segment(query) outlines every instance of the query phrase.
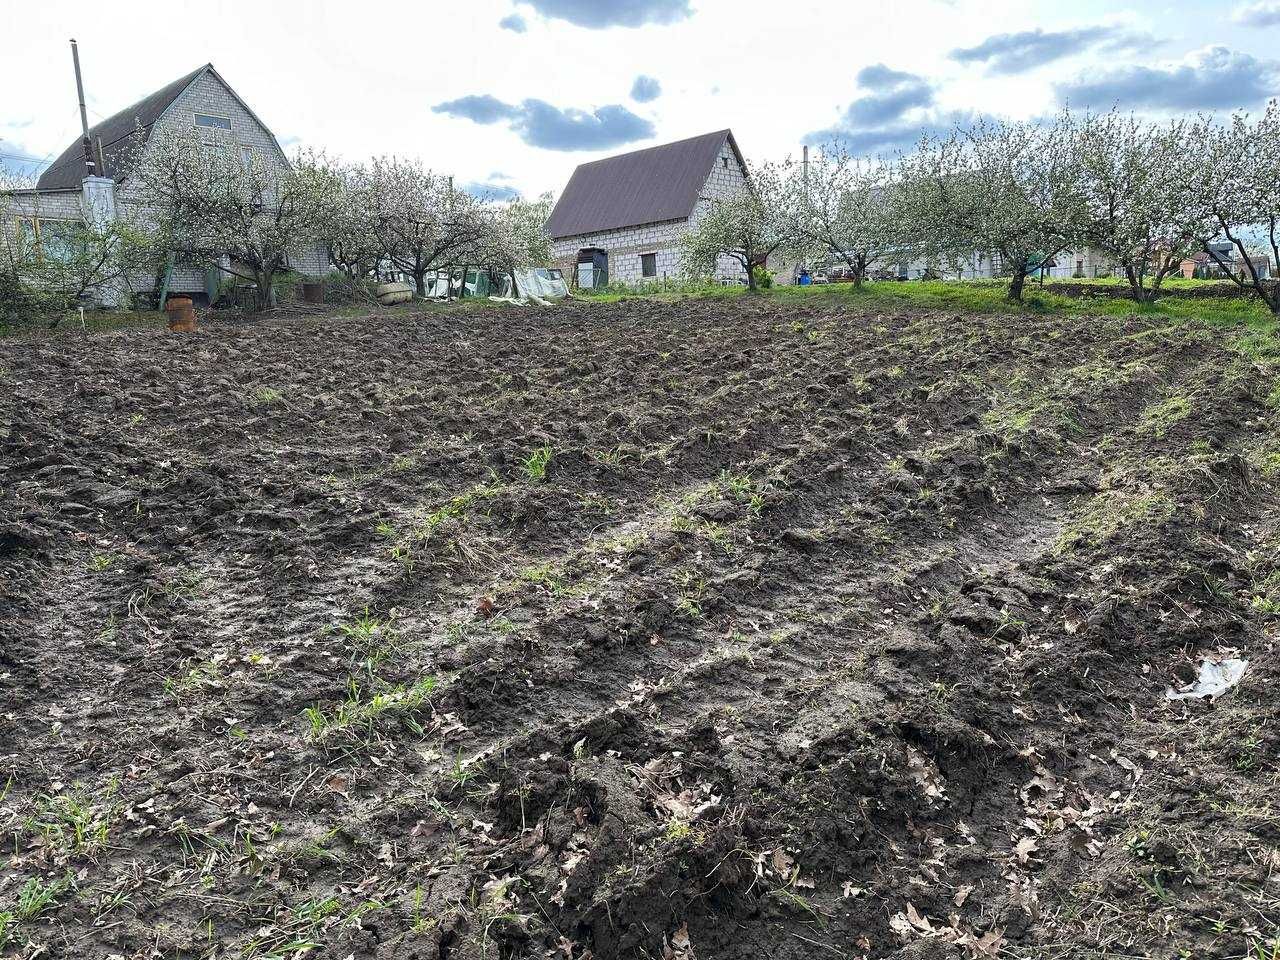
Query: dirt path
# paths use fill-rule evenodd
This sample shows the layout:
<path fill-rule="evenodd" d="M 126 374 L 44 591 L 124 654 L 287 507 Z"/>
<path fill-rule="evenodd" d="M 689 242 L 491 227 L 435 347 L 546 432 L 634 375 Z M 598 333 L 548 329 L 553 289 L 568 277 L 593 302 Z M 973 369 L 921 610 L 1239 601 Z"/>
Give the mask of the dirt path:
<path fill-rule="evenodd" d="M 193 338 L 150 333 L 12 344 L 5 367 L 15 386 L 1 431 L 0 812 L 8 852 L 0 872 L 0 952 L 17 956 L 439 958 L 1180 957 L 1263 958 L 1280 929 L 1275 687 L 1280 608 L 1276 362 L 1227 333 L 1114 319 L 871 315 L 742 300 L 212 325 Z M 1240 686 L 1215 702 L 1167 699 L 1209 657 L 1250 661 Z"/>

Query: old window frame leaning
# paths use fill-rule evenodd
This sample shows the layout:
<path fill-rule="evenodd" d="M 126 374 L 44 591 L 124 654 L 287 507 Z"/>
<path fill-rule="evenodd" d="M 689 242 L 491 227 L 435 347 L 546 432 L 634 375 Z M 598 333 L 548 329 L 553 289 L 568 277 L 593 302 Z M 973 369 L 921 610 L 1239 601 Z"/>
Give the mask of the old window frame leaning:
<path fill-rule="evenodd" d="M 640 253 L 640 271 L 641 279 L 657 279 L 657 251 L 645 252 Z M 653 273 L 647 273 L 645 269 L 646 265 L 646 258 L 649 258 L 653 269 Z"/>
<path fill-rule="evenodd" d="M 48 258 L 60 262 L 67 262 L 75 256 L 75 250 L 55 251 L 51 254 L 46 250 L 43 224 L 71 224 L 73 230 L 84 232 L 86 228 L 83 220 L 70 217 L 43 217 L 34 214 L 15 217 L 18 242 L 30 242 L 36 255 L 42 259 Z M 65 238 L 60 238 L 64 243 L 69 241 Z M 74 239 L 70 239 L 70 244 L 74 245 Z M 24 232 L 24 228 L 29 232 Z"/>

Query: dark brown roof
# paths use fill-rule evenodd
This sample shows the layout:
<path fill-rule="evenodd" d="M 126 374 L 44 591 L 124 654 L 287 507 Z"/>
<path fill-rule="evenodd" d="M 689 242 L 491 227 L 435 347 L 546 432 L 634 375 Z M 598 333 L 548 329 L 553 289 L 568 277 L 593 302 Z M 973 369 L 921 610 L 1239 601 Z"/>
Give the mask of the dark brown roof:
<path fill-rule="evenodd" d="M 185 89 L 213 65 L 208 64 L 174 81 L 135 104 L 115 114 L 91 128 L 90 135 L 96 161 L 100 138 L 105 170 L 98 171 L 98 175 L 111 177 L 119 181 L 125 179 L 150 134 L 152 126 Z M 39 178 L 36 190 L 61 190 L 78 188 L 87 174 L 82 139 L 78 137 Z M 139 137 L 136 132 L 140 123 L 144 133 Z"/>
<path fill-rule="evenodd" d="M 582 164 L 577 167 L 548 220 L 547 229 L 551 237 L 559 238 L 644 224 L 683 219 L 690 215 L 723 145 L 727 138 L 741 165 L 742 158 L 731 132 L 726 129 L 688 139 Z"/>

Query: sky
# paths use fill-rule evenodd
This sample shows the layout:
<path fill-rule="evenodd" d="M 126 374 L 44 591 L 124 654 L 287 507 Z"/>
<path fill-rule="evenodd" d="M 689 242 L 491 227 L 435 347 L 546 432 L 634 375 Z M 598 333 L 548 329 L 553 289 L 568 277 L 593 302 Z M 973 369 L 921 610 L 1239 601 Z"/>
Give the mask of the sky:
<path fill-rule="evenodd" d="M 68 39 L 78 39 L 91 125 L 209 61 L 290 151 L 306 146 L 352 162 L 383 154 L 412 157 L 496 199 L 561 191 L 577 163 L 730 127 L 749 162 L 781 159 L 835 140 L 862 154 L 907 149 L 923 131 L 941 131 L 983 115 L 1021 120 L 1072 109 L 1120 108 L 1154 116 L 1257 108 L 1280 93 L 1280 0 L 1050 3 L 950 0 L 761 4 L 737 0 L 485 0 L 354 3 L 317 0 L 131 2 L 110 7 L 67 0 L 7 0 L 0 11 L 0 34 L 9 38 L 0 61 L 0 164 L 38 170 L 78 137 L 80 125 Z"/>

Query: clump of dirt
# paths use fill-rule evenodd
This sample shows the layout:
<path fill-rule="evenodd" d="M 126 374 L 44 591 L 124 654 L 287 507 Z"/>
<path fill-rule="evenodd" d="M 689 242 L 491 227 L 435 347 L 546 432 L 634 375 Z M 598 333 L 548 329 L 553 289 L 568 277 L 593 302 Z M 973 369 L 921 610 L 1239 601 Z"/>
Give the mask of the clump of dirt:
<path fill-rule="evenodd" d="M 0 953 L 23 957 L 591 958 L 1269 957 L 1280 928 L 1277 675 L 1280 608 L 1276 343 L 1262 336 L 1131 319 L 884 314 L 744 299 L 695 301 L 207 324 L 193 337 L 143 331 L 14 344 L 4 361 L 0 615 Z M 1206 660 L 1247 659 L 1243 680 L 1216 700 L 1172 700 Z"/>

